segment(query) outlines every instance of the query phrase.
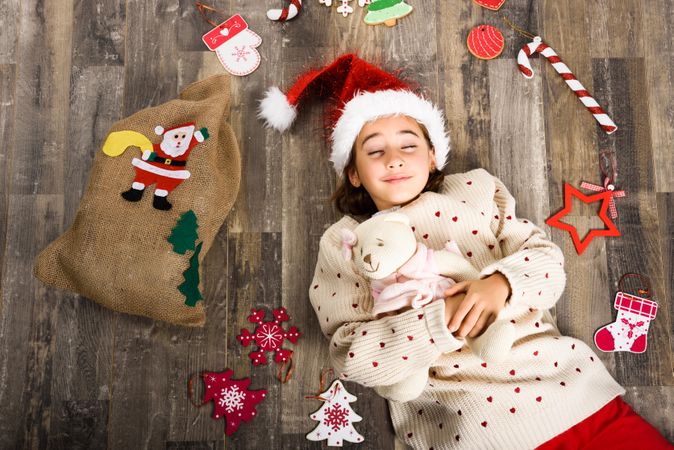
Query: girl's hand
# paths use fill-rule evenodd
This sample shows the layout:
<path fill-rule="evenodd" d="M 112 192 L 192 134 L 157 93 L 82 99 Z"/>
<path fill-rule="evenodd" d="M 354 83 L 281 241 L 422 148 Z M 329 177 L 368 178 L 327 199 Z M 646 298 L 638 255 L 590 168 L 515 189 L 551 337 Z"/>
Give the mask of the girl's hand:
<path fill-rule="evenodd" d="M 448 327 L 450 333 L 455 333 L 460 337 L 477 337 L 490 324 L 494 321 L 499 312 L 504 308 L 506 300 L 510 297 L 510 286 L 505 276 L 497 272 L 484 279 L 460 282 L 445 291 L 446 303 L 447 308 L 449 298 L 465 292 L 465 297 L 455 310 L 449 322 Z"/>

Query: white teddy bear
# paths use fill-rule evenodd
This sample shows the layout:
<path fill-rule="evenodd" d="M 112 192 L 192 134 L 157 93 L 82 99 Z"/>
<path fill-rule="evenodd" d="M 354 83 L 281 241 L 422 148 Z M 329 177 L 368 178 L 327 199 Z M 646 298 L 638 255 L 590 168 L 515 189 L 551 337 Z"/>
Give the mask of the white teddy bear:
<path fill-rule="evenodd" d="M 392 212 L 375 216 L 358 225 L 354 230 L 342 229 L 342 241 L 345 259 L 352 259 L 358 271 L 369 280 L 374 303 L 372 313 L 379 316 L 413 308 L 419 308 L 434 300 L 444 299 L 444 291 L 455 283 L 448 275 L 463 279 L 478 279 L 479 273 L 461 254 L 455 242 L 449 241 L 443 250 L 434 251 L 417 242 L 408 217 L 402 213 Z M 484 361 L 495 363 L 503 360 L 512 346 L 515 336 L 514 326 L 507 320 L 498 320 L 487 328 L 483 334 L 476 338 L 466 338 L 466 345 Z M 424 369 L 395 385 L 376 388 L 378 394 L 395 401 L 409 401 L 419 396 L 425 387 L 428 377 L 428 370 Z M 393 398 L 392 391 L 402 393 Z M 405 385 L 401 390 L 401 383 Z"/>

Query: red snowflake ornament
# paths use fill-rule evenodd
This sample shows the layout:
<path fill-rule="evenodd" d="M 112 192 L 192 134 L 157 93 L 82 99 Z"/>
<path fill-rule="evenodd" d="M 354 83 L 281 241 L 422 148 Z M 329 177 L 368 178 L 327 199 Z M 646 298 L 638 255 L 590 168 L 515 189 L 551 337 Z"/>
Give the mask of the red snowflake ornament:
<path fill-rule="evenodd" d="M 292 357 L 293 351 L 281 348 L 285 339 L 289 340 L 294 345 L 302 334 L 294 325 L 286 332 L 280 324 L 289 321 L 290 319 L 285 308 L 281 307 L 272 311 L 275 320 L 265 322 L 266 313 L 265 309 L 252 309 L 248 319 L 249 322 L 259 324 L 251 335 L 248 329 L 241 329 L 241 334 L 236 337 L 241 343 L 246 348 L 253 340 L 259 349 L 256 351 L 252 351 L 249 356 L 255 366 L 269 363 L 264 353 L 275 351 L 275 355 L 274 362 L 284 364 L 289 362 Z"/>
<path fill-rule="evenodd" d="M 251 380 L 247 378 L 236 380 L 231 379 L 234 370 L 229 369 L 224 372 L 204 372 L 202 376 L 205 387 L 203 400 L 204 404 L 212 400 L 214 404 L 214 408 L 212 418 L 216 420 L 222 417 L 226 417 L 226 434 L 231 435 L 237 430 L 242 421 L 249 422 L 256 416 L 256 405 L 265 399 L 267 393 L 266 389 L 254 390 L 248 390 Z"/>

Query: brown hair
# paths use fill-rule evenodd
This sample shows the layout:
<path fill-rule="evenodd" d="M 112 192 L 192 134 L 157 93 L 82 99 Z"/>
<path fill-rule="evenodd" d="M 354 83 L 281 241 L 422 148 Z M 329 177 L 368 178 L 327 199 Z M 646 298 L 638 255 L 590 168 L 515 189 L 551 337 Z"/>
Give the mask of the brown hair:
<path fill-rule="evenodd" d="M 349 171 L 355 168 L 355 153 L 356 145 L 354 141 L 349 160 L 343 172 L 341 181 L 332 196 L 331 200 L 342 214 L 350 214 L 355 216 L 359 216 L 363 215 L 370 216 L 377 212 L 378 210 L 373 200 L 362 184 L 358 187 L 353 186 L 350 181 L 348 175 Z M 436 168 L 430 174 L 426 184 L 421 192 L 438 192 L 444 180 L 444 173 Z M 432 147 L 428 131 L 423 124 L 418 123 L 419 126 L 429 147 Z"/>

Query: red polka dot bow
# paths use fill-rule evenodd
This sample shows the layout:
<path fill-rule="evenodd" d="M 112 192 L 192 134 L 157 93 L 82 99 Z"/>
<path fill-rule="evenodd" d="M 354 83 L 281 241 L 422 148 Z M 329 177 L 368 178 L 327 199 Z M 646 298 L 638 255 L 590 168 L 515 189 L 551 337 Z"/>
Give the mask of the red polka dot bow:
<path fill-rule="evenodd" d="M 616 188 L 609 177 L 605 177 L 604 184 L 603 186 L 598 185 L 586 182 L 585 181 L 581 182 L 581 188 L 587 189 L 596 192 L 610 192 L 609 209 L 610 215 L 612 219 L 616 219 L 618 216 L 614 198 L 621 198 L 626 196 L 625 190 L 616 190 Z"/>

